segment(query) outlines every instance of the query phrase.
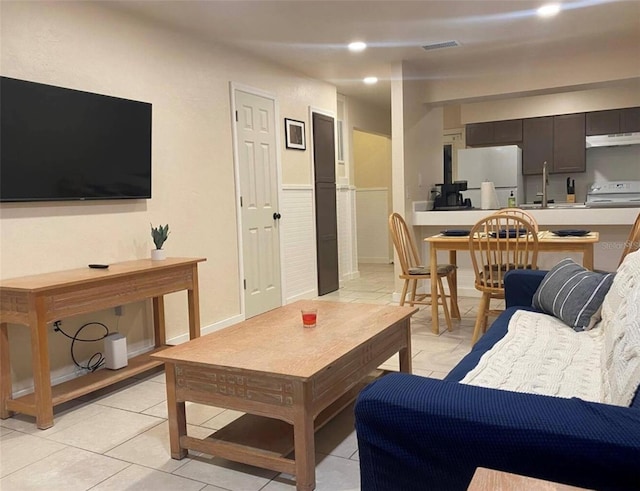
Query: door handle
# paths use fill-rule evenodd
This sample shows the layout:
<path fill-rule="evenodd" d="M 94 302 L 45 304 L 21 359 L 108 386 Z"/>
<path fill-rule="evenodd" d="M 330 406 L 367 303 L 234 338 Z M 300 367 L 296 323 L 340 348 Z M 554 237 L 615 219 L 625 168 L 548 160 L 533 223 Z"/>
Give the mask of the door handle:
<path fill-rule="evenodd" d="M 278 221 L 281 217 L 281 214 L 276 212 L 273 213 L 273 218 L 274 220 L 278 219 Z"/>

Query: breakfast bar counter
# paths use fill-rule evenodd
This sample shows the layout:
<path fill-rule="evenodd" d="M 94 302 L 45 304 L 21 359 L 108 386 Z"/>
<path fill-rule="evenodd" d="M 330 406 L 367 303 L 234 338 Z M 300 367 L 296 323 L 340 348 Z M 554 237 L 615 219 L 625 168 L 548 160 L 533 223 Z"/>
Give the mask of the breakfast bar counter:
<path fill-rule="evenodd" d="M 599 242 L 594 245 L 593 258 L 593 266 L 598 270 L 615 271 L 626 240 L 632 225 L 640 212 L 639 207 L 604 208 L 588 208 L 578 205 L 555 203 L 552 208 L 541 209 L 537 208 L 526 208 L 527 212 L 534 216 L 539 225 L 540 230 L 583 229 L 599 233 Z M 460 211 L 416 211 L 412 212 L 413 231 L 418 242 L 422 242 L 421 257 L 425 260 L 430 257 L 430 246 L 424 239 L 435 235 L 446 229 L 470 229 L 480 219 L 498 210 L 469 209 Z M 474 286 L 474 278 L 469 256 L 463 253 L 458 256 L 457 285 L 458 294 L 462 296 L 479 296 Z M 580 253 L 565 251 L 554 253 L 545 253 L 538 258 L 538 268 L 549 269 L 566 257 L 570 257 L 580 264 L 583 260 Z M 415 211 L 427 203 L 418 201 L 413 203 Z M 439 261 L 446 261 L 444 251 Z"/>
<path fill-rule="evenodd" d="M 540 225 L 556 226 L 562 228 L 579 226 L 614 225 L 624 225 L 629 226 L 633 224 L 640 210 L 638 207 L 609 208 L 590 208 L 568 205 L 564 208 L 561 204 L 556 207 L 543 209 L 535 208 L 527 208 L 526 211 L 532 215 Z M 413 226 L 441 226 L 449 228 L 456 227 L 470 227 L 483 217 L 498 210 L 469 209 L 460 211 L 413 211 Z"/>

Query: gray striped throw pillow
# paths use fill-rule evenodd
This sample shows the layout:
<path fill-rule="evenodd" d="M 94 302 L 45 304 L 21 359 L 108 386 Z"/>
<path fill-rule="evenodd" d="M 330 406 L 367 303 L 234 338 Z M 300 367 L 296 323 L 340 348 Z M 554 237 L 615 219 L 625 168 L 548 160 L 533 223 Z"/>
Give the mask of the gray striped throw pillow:
<path fill-rule="evenodd" d="M 547 273 L 534 295 L 532 305 L 536 308 L 561 320 L 576 331 L 591 329 L 600 319 L 600 309 L 605 296 L 609 290 L 613 281 L 614 273 L 598 273 L 588 270 L 577 264 L 570 257 L 561 261 Z"/>

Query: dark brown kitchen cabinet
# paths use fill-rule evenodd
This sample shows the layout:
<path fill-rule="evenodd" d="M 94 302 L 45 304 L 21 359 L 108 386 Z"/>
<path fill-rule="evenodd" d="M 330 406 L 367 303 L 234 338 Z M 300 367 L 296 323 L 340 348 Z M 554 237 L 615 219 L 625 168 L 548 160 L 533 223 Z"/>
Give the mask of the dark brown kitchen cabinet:
<path fill-rule="evenodd" d="M 487 144 L 493 140 L 493 122 L 487 123 L 477 123 L 467 124 L 465 127 L 465 142 L 467 146 L 483 145 Z"/>
<path fill-rule="evenodd" d="M 620 129 L 620 110 L 606 110 L 604 111 L 597 111 L 586 113 L 586 135 L 590 136 L 595 135 L 603 135 L 607 134 L 618 133 Z"/>
<path fill-rule="evenodd" d="M 585 113 L 572 114 L 523 119 L 523 128 L 522 157 L 523 175 L 536 175 L 542 173 L 543 164 L 546 160 L 549 173 L 585 172 L 586 168 L 585 137 Z"/>
<path fill-rule="evenodd" d="M 635 132 L 640 132 L 640 107 L 636 107 L 632 108 L 626 108 L 620 110 L 620 130 L 622 133 Z"/>
<path fill-rule="evenodd" d="M 552 173 L 584 172 L 586 170 L 585 119 L 585 113 L 578 113 L 554 116 L 553 147 L 553 160 Z"/>
<path fill-rule="evenodd" d="M 524 175 L 533 175 L 542 174 L 543 162 L 547 161 L 549 172 L 553 167 L 554 158 L 553 151 L 554 123 L 554 116 L 529 118 L 523 120 L 522 162 Z"/>
<path fill-rule="evenodd" d="M 612 134 L 634 132 L 640 132 L 640 107 L 629 108 L 590 112 L 586 114 L 586 136 Z"/>
<path fill-rule="evenodd" d="M 493 139 L 495 143 L 518 143 L 522 141 L 522 119 L 516 120 L 497 121 L 493 123 L 494 134 Z"/>
<path fill-rule="evenodd" d="M 522 120 L 518 119 L 516 120 L 510 120 L 467 124 L 465 128 L 465 142 L 467 146 L 480 146 L 501 145 L 521 143 L 523 135 Z"/>

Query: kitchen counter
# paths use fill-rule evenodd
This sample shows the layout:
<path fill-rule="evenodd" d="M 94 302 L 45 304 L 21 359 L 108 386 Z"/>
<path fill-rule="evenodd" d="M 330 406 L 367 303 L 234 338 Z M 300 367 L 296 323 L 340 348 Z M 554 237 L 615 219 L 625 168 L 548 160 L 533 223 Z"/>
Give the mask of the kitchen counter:
<path fill-rule="evenodd" d="M 621 208 L 587 208 L 578 206 L 572 207 L 568 204 L 557 203 L 558 208 L 536 209 L 527 208 L 526 211 L 534 216 L 541 230 L 572 229 L 585 229 L 599 232 L 600 240 L 594 250 L 595 268 L 608 271 L 615 271 L 623 248 L 631 227 L 640 212 L 640 208 L 627 207 Z M 458 211 L 414 211 L 412 217 L 416 239 L 422 243 L 421 254 L 423 258 L 429 258 L 429 245 L 422 240 L 445 229 L 469 229 L 482 218 L 498 210 L 471 209 Z M 474 286 L 474 276 L 468 254 L 458 254 L 458 293 L 463 296 L 479 296 Z M 538 256 L 538 265 L 540 269 L 549 269 L 566 257 L 571 257 L 579 264 L 582 259 L 579 255 L 567 253 L 552 253 L 544 252 Z M 414 210 L 426 210 L 426 202 L 413 202 Z M 438 261 L 446 262 L 447 258 L 444 253 Z"/>
<path fill-rule="evenodd" d="M 565 228 L 577 226 L 610 225 L 632 225 L 640 212 L 640 208 L 627 207 L 621 208 L 592 208 L 569 207 L 565 208 L 526 209 L 537 221 L 542 226 L 565 226 Z M 493 213 L 497 210 L 470 209 L 458 211 L 413 211 L 413 226 L 443 226 L 447 228 L 464 227 L 470 227 L 486 215 Z"/>

